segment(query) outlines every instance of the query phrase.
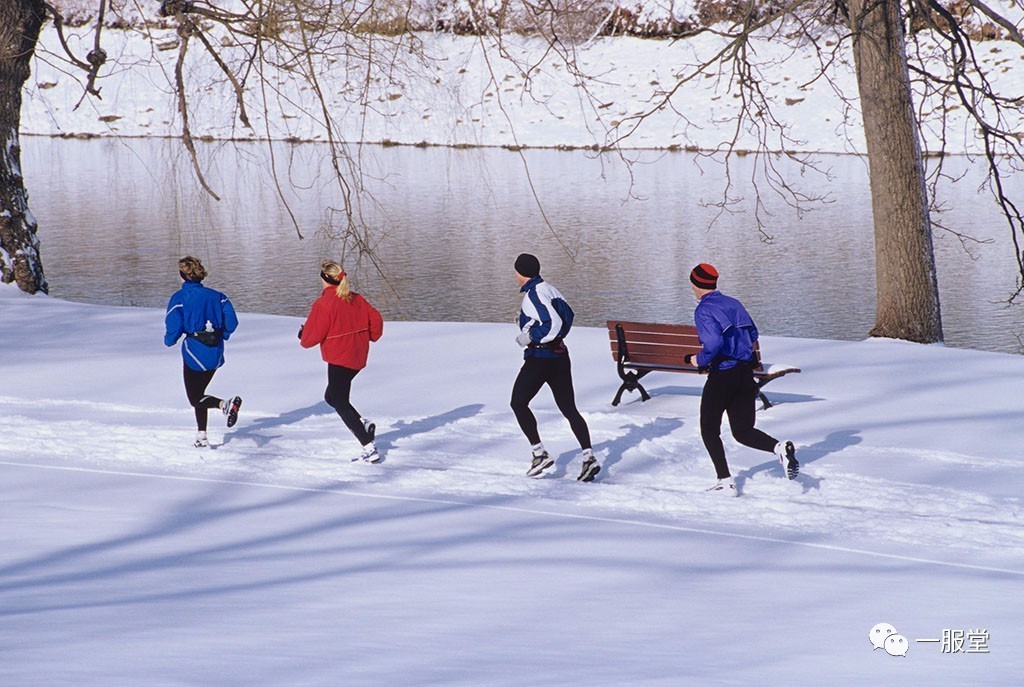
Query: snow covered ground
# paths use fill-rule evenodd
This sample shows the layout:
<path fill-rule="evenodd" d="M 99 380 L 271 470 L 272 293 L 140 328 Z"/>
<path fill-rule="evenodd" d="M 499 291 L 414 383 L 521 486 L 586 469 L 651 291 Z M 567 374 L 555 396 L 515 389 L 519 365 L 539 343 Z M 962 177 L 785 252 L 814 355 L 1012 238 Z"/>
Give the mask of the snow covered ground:
<path fill-rule="evenodd" d="M 1023 357 L 880 340 L 845 342 L 765 337 L 765 359 L 804 369 L 766 387 L 776 406 L 758 415 L 761 429 L 796 442 L 803 473 L 790 483 L 770 457 L 725 441 L 742 498 L 722 499 L 703 493 L 714 477 L 697 429 L 700 378 L 665 374 L 648 377 L 652 401 L 609 406 L 618 385 L 604 330 L 577 327 L 570 337 L 578 399 L 605 467 L 594 484 L 576 483 L 577 456 L 568 428 L 544 392 L 533 403 L 557 469 L 543 480 L 526 479 L 527 450 L 507 403 L 520 358 L 511 325 L 390 322 L 355 385 L 354 401 L 375 422 L 386 461 L 376 466 L 349 462 L 358 447 L 323 400 L 324 363 L 295 342 L 296 318 L 245 313 L 210 392 L 244 396 L 241 420 L 231 431 L 213 426 L 211 450 L 191 449 L 192 421 L 182 388 L 180 355 L 162 346 L 162 310 L 72 304 L 0 285 L 0 685 L 6 687 L 155 685 L 711 685 L 1016 684 L 1024 667 L 1024 622 L 1017 600 L 1024 571 Z M 675 69 L 714 47 L 711 36 L 689 41 L 595 40 L 579 57 L 598 74 L 594 102 L 581 104 L 564 69 L 546 62 L 526 98 L 518 71 L 498 60 L 487 66 L 476 39 L 425 34 L 426 50 L 439 57 L 415 83 L 399 77 L 372 85 L 371 119 L 348 118 L 336 102 L 344 138 L 405 143 L 555 146 L 603 143 L 609 124 L 644 110 L 653 92 L 673 84 Z M 107 51 L 120 63 L 99 81 L 104 95 L 74 108 L 82 90 L 58 63 L 56 34 L 48 27 L 25 97 L 22 132 L 43 135 L 172 136 L 181 133 L 167 76 L 175 56 L 170 33 L 105 32 Z M 767 87 L 805 151 L 860 152 L 862 139 L 826 83 L 809 81 L 814 60 L 767 41 L 758 54 L 777 65 Z M 707 88 L 684 92 L 675 104 L 692 126 L 670 111 L 657 112 L 630 141 L 635 147 L 715 147 L 735 110 L 731 94 Z M 271 122 L 254 115 L 254 133 L 237 126 L 227 88 L 194 92 L 193 133 L 201 137 L 320 137 L 302 110 L 301 83 L 285 81 Z M 1008 92 L 1021 92 L 1020 49 L 995 41 L 980 48 Z M 523 40 L 505 46 L 525 60 L 538 54 L 538 44 Z M 872 631 L 884 622 L 897 633 L 885 644 Z M 848 88 L 852 74 L 840 63 L 832 76 Z M 197 62 L 193 83 L 210 83 Z M 509 278 L 510 310 L 519 298 Z"/>
<path fill-rule="evenodd" d="M 765 360 L 804 369 L 766 387 L 776 406 L 759 414 L 759 427 L 797 444 L 803 473 L 790 483 L 770 457 L 725 441 L 742 497 L 729 500 L 704 493 L 714 476 L 698 435 L 699 377 L 665 374 L 648 377 L 652 401 L 609 406 L 618 384 L 604 330 L 577 328 L 570 335 L 578 398 L 605 468 L 593 484 L 576 483 L 577 454 L 567 427 L 544 392 L 534 403 L 548 447 L 558 456 L 554 475 L 535 481 L 524 476 L 528 450 L 506 403 L 520 359 L 511 325 L 390 323 L 354 387 L 356 407 L 375 420 L 386 461 L 376 466 L 348 461 L 358 447 L 321 398 L 326 374 L 317 353 L 297 347 L 297 318 L 245 313 L 210 392 L 244 396 L 241 420 L 231 431 L 211 423 L 212 449 L 191 449 L 192 419 L 182 390 L 179 352 L 162 347 L 162 310 L 72 304 L 0 288 L 0 518 L 0 685 L 625 685 L 1016 684 L 1024 665 L 1024 621 L 1016 601 L 1024 573 L 1022 357 L 888 341 L 837 342 L 766 337 Z M 906 640 L 902 657 L 898 637 L 874 649 L 868 633 L 884 622 Z"/>

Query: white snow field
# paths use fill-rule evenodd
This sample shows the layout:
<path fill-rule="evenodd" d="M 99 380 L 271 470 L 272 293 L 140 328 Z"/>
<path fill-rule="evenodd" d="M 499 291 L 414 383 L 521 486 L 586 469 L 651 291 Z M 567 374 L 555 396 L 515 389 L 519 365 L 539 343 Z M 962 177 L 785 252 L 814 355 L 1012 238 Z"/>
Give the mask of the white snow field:
<path fill-rule="evenodd" d="M 649 375 L 652 399 L 609 405 L 618 384 L 604 329 L 575 328 L 570 336 L 577 396 L 604 467 L 594 484 L 575 482 L 578 458 L 571 434 L 545 390 L 534 403 L 546 444 L 559 458 L 552 476 L 527 479 L 528 450 L 507 403 L 520 358 L 513 325 L 389 323 L 354 385 L 353 400 L 374 421 L 386 459 L 380 466 L 349 462 L 359 447 L 322 399 L 326 365 L 294 339 L 300 319 L 244 313 L 210 393 L 244 396 L 240 421 L 228 431 L 211 415 L 211 449 L 192 449 L 193 419 L 182 389 L 180 353 L 162 346 L 163 311 L 72 304 L 2 286 L 0 290 L 0 615 L 1 685 L 707 685 L 1016 684 L 1024 666 L 1024 622 L 1017 597 L 1024 578 L 1024 519 L 1021 509 L 1024 358 L 882 340 L 843 342 L 763 337 L 766 360 L 803 368 L 765 388 L 777 406 L 758 414 L 761 429 L 796 442 L 803 472 L 788 482 L 773 458 L 725 441 L 741 496 L 732 500 L 703 492 L 715 479 L 696 427 L 701 378 L 687 375 Z M 887 644 L 868 636 L 882 622 L 897 632 Z"/>

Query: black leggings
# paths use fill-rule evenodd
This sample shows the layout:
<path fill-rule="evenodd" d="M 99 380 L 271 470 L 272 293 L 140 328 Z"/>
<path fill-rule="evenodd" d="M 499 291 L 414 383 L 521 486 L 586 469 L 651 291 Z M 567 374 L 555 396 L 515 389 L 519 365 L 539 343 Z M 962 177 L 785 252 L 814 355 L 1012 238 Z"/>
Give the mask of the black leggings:
<path fill-rule="evenodd" d="M 328 384 L 324 397 L 326 402 L 334 408 L 345 424 L 361 444 L 366 447 L 372 440 L 363 423 L 360 413 L 353 407 L 349 400 L 352 381 L 359 371 L 338 365 L 328 364 Z"/>
<path fill-rule="evenodd" d="M 772 452 L 777 442 L 773 437 L 755 428 L 755 404 L 758 388 L 749 367 L 741 364 L 727 370 L 711 372 L 705 384 L 700 404 L 700 425 L 702 439 L 715 467 L 719 479 L 729 477 L 730 473 L 721 436 L 721 425 L 723 414 L 727 414 L 733 437 L 741 444 L 763 451 Z"/>
<path fill-rule="evenodd" d="M 208 409 L 221 407 L 222 399 L 204 393 L 217 370 L 197 371 L 184 364 L 184 385 L 190 405 L 194 407 L 198 431 L 206 431 L 207 423 Z"/>
<path fill-rule="evenodd" d="M 517 420 L 523 432 L 533 446 L 541 442 L 536 419 L 529 407 L 529 403 L 536 395 L 545 383 L 550 387 L 558 409 L 567 420 L 582 449 L 591 449 L 591 440 L 587 424 L 576 407 L 573 388 L 570 357 L 566 354 L 558 357 L 530 357 L 526 358 L 513 387 L 511 405 Z"/>

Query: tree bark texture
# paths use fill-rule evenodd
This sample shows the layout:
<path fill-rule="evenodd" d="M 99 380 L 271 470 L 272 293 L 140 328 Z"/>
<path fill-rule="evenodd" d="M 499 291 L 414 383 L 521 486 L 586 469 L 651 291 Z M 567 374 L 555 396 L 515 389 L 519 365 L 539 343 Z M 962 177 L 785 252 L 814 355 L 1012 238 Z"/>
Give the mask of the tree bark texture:
<path fill-rule="evenodd" d="M 925 176 L 918 128 L 914 115 L 899 0 L 849 0 L 849 8 L 856 70 L 869 164 L 876 256 L 876 323 L 870 335 L 928 343 L 942 341 L 942 327 Z"/>
<path fill-rule="evenodd" d="M 45 16 L 44 4 L 38 0 L 0 0 L 0 281 L 6 283 L 15 282 L 23 290 L 30 293 L 48 290 L 40 258 L 36 222 L 29 209 L 20 163 L 20 140 L 19 136 L 22 89 L 30 74 L 30 64 Z"/>

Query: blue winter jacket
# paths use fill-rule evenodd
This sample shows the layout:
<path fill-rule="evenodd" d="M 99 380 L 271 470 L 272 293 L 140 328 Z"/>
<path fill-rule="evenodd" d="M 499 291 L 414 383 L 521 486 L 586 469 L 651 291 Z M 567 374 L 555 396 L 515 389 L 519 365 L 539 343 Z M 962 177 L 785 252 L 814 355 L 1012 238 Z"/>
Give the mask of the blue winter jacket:
<path fill-rule="evenodd" d="M 557 289 L 546 282 L 538 275 L 530 280 L 520 288 L 524 296 L 518 320 L 518 324 L 521 331 L 528 333 L 532 343 L 524 352 L 524 357 L 555 357 L 566 354 L 564 347 L 559 351 L 538 346 L 566 336 L 571 328 L 574 314 L 571 308 Z"/>
<path fill-rule="evenodd" d="M 193 370 L 204 371 L 217 369 L 224 364 L 224 343 L 237 328 L 238 320 L 231 302 L 224 294 L 195 282 L 187 281 L 169 300 L 165 321 L 166 326 L 165 345 L 171 347 L 184 335 L 201 332 L 209 327 L 222 332 L 222 341 L 214 346 L 207 346 L 192 338 L 186 336 L 182 343 L 181 350 L 185 364 Z"/>
<path fill-rule="evenodd" d="M 712 291 L 701 298 L 693 314 L 699 338 L 703 347 L 696 359 L 698 366 L 718 370 L 730 369 L 741 363 L 752 359 L 754 342 L 758 340 L 758 331 L 752 319 L 742 304 L 736 299 L 725 295 L 717 291 Z"/>

